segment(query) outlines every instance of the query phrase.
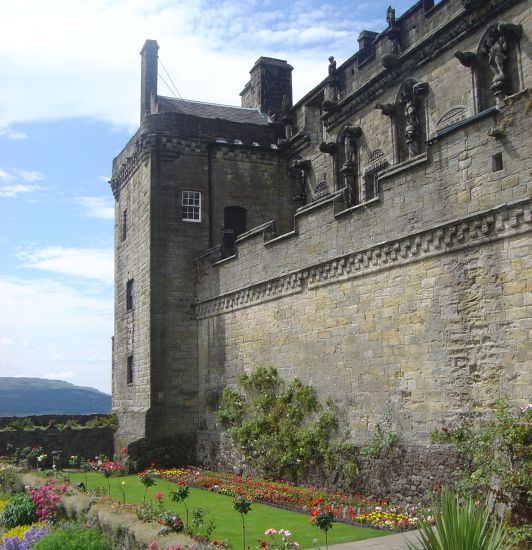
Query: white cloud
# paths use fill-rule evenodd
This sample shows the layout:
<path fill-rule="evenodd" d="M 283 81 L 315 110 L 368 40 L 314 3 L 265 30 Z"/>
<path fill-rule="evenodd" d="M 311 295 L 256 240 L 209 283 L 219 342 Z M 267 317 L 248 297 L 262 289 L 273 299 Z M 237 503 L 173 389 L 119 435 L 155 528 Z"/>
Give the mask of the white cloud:
<path fill-rule="evenodd" d="M 114 220 L 114 201 L 112 197 L 95 197 L 85 196 L 76 198 L 74 201 L 84 208 L 87 216 L 95 218 L 110 220 Z"/>
<path fill-rule="evenodd" d="M 27 182 L 30 182 L 39 181 L 45 178 L 44 174 L 38 171 L 16 170 L 17 173 L 21 179 Z"/>
<path fill-rule="evenodd" d="M 71 248 L 56 246 L 37 250 L 19 252 L 18 257 L 24 262 L 20 267 L 43 270 L 58 273 L 63 275 L 79 277 L 85 279 L 93 279 L 106 284 L 113 284 L 113 250 L 98 248 Z"/>
<path fill-rule="evenodd" d="M 4 136 L 8 139 L 13 140 L 20 140 L 25 139 L 29 136 L 23 132 L 12 130 L 8 128 L 9 129 L 0 129 L 0 136 Z"/>
<path fill-rule="evenodd" d="M 220 103 L 239 104 L 238 94 L 248 80 L 248 72 L 258 57 L 262 55 L 287 59 L 294 67 L 294 94 L 297 99 L 322 80 L 327 74 L 327 57 L 332 54 L 340 62 L 355 53 L 357 33 L 364 28 L 380 31 L 385 27 L 385 12 L 389 0 L 377 0 L 365 5 L 349 2 L 324 3 L 319 0 L 297 0 L 285 3 L 277 10 L 271 3 L 257 0 L 196 0 L 192 2 L 170 2 L 166 0 L 96 0 L 89 2 L 82 0 L 20 0 L 5 4 L 2 12 L 3 28 L 0 37 L 0 125 L 7 127 L 18 122 L 80 117 L 90 117 L 129 127 L 138 125 L 140 59 L 138 54 L 146 38 L 158 39 L 160 47 L 159 54 L 183 97 Z M 396 9 L 412 4 L 414 0 L 396 0 Z"/>
<path fill-rule="evenodd" d="M 9 184 L 0 186 L 0 198 L 11 198 L 15 197 L 20 194 L 25 194 L 33 192 L 42 189 L 42 187 L 38 185 L 20 184 Z"/>
<path fill-rule="evenodd" d="M 0 277 L 0 334 L 13 342 L 24 342 L 24 345 L 11 345 L 3 347 L 0 362 L 0 376 L 25 376 L 67 379 L 75 377 L 77 383 L 98 388 L 108 392 L 111 384 L 111 353 L 110 339 L 113 329 L 113 300 L 111 291 L 101 289 L 101 285 L 87 284 L 82 287 L 49 278 L 30 279 Z"/>
<path fill-rule="evenodd" d="M 6 337 L 2 337 L 4 338 L 0 339 L 0 346 L 5 347 L 6 347 L 13 344 L 13 342 L 10 338 Z"/>
<path fill-rule="evenodd" d="M 33 182 L 39 181 L 45 178 L 43 173 L 37 171 L 19 170 L 17 169 L 13 171 L 15 173 L 9 173 L 4 170 L 0 169 L 0 181 L 5 182 L 0 185 L 0 198 L 12 198 L 22 194 L 26 194 L 43 189 L 41 186 L 33 184 Z M 21 180 L 26 183 L 20 183 L 16 181 Z"/>

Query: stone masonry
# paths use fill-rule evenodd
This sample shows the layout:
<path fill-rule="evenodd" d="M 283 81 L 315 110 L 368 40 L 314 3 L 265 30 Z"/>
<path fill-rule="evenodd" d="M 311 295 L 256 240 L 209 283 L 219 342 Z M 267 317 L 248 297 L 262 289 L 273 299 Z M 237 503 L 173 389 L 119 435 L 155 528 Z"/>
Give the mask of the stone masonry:
<path fill-rule="evenodd" d="M 149 40 L 143 51 L 141 127 L 114 162 L 112 185 L 116 200 L 115 329 L 113 355 L 113 407 L 120 420 L 115 446 L 127 445 L 142 460 L 170 464 L 200 462 L 218 467 L 237 467 L 239 459 L 221 431 L 214 415 L 223 386 L 236 384 L 240 374 L 260 366 L 274 367 L 287 382 L 297 376 L 317 389 L 321 400 L 332 398 L 341 410 L 350 440 L 363 446 L 386 415 L 400 438 L 399 448 L 381 463 L 368 464 L 362 489 L 410 498 L 446 476 L 457 457 L 427 444 L 431 430 L 464 418 L 483 419 L 497 399 L 505 395 L 518 404 L 530 399 L 532 250 L 530 103 L 532 11 L 525 1 L 420 0 L 399 18 L 389 12 L 385 31 L 361 33 L 358 51 L 338 67 L 331 56 L 323 81 L 292 106 L 290 66 L 284 61 L 260 57 L 242 94 L 242 108 L 158 97 L 153 75 L 158 48 Z M 202 199 L 198 221 L 184 220 L 184 191 Z M 382 480 L 383 470 L 394 471 L 392 479 Z"/>

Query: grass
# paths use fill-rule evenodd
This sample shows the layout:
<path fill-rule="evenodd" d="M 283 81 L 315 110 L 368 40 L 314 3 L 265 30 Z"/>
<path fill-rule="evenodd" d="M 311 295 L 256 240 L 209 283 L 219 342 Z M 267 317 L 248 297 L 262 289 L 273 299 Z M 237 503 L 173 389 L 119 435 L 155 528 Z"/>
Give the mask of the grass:
<path fill-rule="evenodd" d="M 264 533 L 267 528 L 286 529 L 292 532 L 292 540 L 297 540 L 302 549 L 325 545 L 324 534 L 310 523 L 310 515 L 284 510 L 270 506 L 254 503 L 251 510 L 246 517 L 246 545 L 254 548 L 258 545 L 257 540 L 266 540 Z M 191 488 L 189 497 L 186 502 L 191 516 L 193 508 L 203 508 L 210 511 L 216 523 L 216 529 L 212 537 L 219 540 L 230 539 L 237 550 L 242 546 L 241 516 L 232 507 L 233 498 L 199 489 Z M 328 544 L 341 543 L 388 535 L 388 532 L 348 525 L 336 522 L 328 534 Z M 122 501 L 121 483 L 125 482 L 124 492 L 128 503 L 142 503 L 145 488 L 135 475 L 110 478 L 112 499 Z M 179 512 L 184 522 L 186 517 L 184 504 L 175 504 L 169 497 L 169 493 L 175 489 L 176 483 L 158 479 L 155 486 L 148 489 L 146 500 L 152 499 L 157 491 L 162 491 L 165 509 Z M 88 488 L 93 489 L 99 486 L 107 493 L 107 481 L 100 473 L 90 472 L 87 475 Z M 84 480 L 84 475 L 80 473 L 70 475 L 72 484 Z"/>

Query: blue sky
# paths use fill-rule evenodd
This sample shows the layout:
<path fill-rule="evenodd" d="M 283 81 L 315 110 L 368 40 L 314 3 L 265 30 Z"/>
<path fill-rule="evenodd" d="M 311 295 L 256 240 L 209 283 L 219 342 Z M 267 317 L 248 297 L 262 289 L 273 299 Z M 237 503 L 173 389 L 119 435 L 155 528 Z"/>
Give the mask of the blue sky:
<path fill-rule="evenodd" d="M 215 1 L 125 0 L 20 0 L 3 5 L 0 39 L 0 259 L 0 376 L 31 376 L 61 379 L 111 392 L 111 338 L 113 330 L 113 199 L 108 185 L 113 157 L 119 152 L 138 125 L 139 101 L 140 50 L 146 38 L 158 39 L 160 59 L 184 98 L 236 105 L 253 63 L 261 55 L 286 59 L 293 65 L 294 101 L 326 76 L 328 55 L 334 55 L 340 64 L 355 51 L 360 30 L 383 31 L 388 0 L 323 2 L 312 0 Z M 414 2 L 402 0 L 393 3 L 398 15 Z M 159 94 L 172 95 L 160 80 Z"/>

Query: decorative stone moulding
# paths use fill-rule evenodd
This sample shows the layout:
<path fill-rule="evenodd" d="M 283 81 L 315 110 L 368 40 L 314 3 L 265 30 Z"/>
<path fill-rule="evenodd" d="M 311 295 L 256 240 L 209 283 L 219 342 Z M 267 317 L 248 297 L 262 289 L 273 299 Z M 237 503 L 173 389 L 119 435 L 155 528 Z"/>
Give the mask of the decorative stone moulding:
<path fill-rule="evenodd" d="M 196 318 L 200 319 L 214 316 L 267 301 L 302 292 L 308 288 L 339 282 L 426 258 L 430 258 L 457 250 L 532 231 L 532 202 L 530 198 L 510 203 L 467 217 L 421 231 L 403 238 L 383 243 L 339 257 L 328 260 L 322 263 L 238 290 L 229 292 L 221 296 L 201 301 L 195 305 Z"/>

